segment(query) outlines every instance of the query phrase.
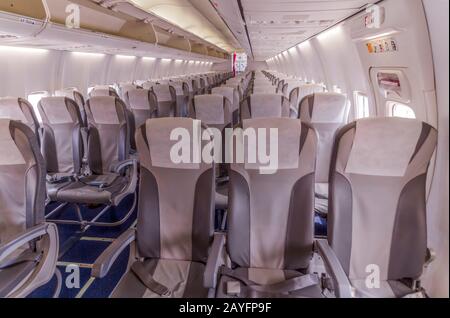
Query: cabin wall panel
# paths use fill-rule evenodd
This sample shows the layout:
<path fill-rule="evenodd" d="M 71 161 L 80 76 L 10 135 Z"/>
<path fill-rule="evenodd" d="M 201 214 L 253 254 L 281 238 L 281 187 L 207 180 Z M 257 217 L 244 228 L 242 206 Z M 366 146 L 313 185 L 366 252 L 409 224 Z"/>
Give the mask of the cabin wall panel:
<path fill-rule="evenodd" d="M 449 90 L 449 44 L 448 40 L 443 40 L 449 38 L 449 4 L 448 0 L 424 0 L 424 7 L 426 12 L 433 53 L 438 109 L 438 125 L 439 133 L 435 176 L 434 176 L 428 203 L 428 225 L 429 245 L 436 252 L 437 258 L 430 266 L 427 271 L 425 276 L 424 285 L 431 296 L 438 297 L 449 297 L 449 199 L 448 195 L 449 191 Z"/>
<path fill-rule="evenodd" d="M 146 58 L 104 54 L 95 54 L 64 51 L 16 48 L 0 46 L 0 96 L 18 96 L 26 98 L 31 92 L 44 90 L 52 93 L 56 90 L 69 87 L 77 87 L 85 96 L 89 87 L 96 85 L 105 85 L 136 80 L 155 79 L 170 76 L 207 72 L 212 70 L 213 64 L 208 62 L 163 59 L 159 58 Z"/>

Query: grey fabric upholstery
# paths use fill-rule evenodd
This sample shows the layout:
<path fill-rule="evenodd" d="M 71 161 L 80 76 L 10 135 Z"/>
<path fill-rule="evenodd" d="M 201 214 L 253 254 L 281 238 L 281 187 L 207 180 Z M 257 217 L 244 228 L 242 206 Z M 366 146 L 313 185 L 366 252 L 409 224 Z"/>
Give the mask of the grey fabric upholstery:
<path fill-rule="evenodd" d="M 270 279 L 261 284 L 271 284 L 271 277 L 281 280 L 285 280 L 284 270 L 296 271 L 299 276 L 308 268 L 313 254 L 313 230 L 314 182 L 315 160 L 317 144 L 316 135 L 312 128 L 296 119 L 282 118 L 264 118 L 258 119 L 244 120 L 243 125 L 244 129 L 253 128 L 278 129 L 278 170 L 272 174 L 263 174 L 257 169 L 266 165 L 248 162 L 248 154 L 245 147 L 244 163 L 231 163 L 230 172 L 227 250 L 234 268 L 256 272 L 265 273 L 253 279 Z M 227 279 L 222 279 L 219 291 L 224 289 L 223 285 Z M 238 142 L 241 137 L 237 137 L 234 144 L 235 150 Z M 256 137 L 255 144 L 261 142 Z"/>
<path fill-rule="evenodd" d="M 244 100 L 241 104 L 241 121 L 252 118 L 265 118 L 269 117 L 273 118 L 288 117 L 290 116 L 290 105 L 288 99 L 281 95 L 277 94 L 253 94 Z"/>
<path fill-rule="evenodd" d="M 152 92 L 151 97 L 152 109 L 157 109 L 158 114 L 158 118 L 167 117 L 174 117 L 176 113 L 176 91 L 172 86 L 168 85 L 153 85 L 151 91 Z"/>
<path fill-rule="evenodd" d="M 4 246 L 16 238 L 37 225 L 43 224 L 45 209 L 45 163 L 40 151 L 36 136 L 30 128 L 23 123 L 6 119 L 0 119 L 0 175 L 0 246 Z M 42 237 L 31 244 L 25 243 L 0 262 L 0 297 L 8 297 L 13 295 L 24 296 L 30 292 L 48 282 L 53 275 L 56 265 L 57 243 L 51 251 L 46 249 L 50 246 L 46 243 L 47 237 Z M 39 255 L 55 256 L 51 261 L 46 257 L 38 258 Z"/>
<path fill-rule="evenodd" d="M 232 112 L 231 105 L 228 99 L 221 95 L 199 95 L 194 97 L 194 106 L 195 118 L 201 121 L 201 122 L 209 127 L 213 127 L 218 129 L 222 131 L 227 127 L 231 127 L 232 121 Z"/>
<path fill-rule="evenodd" d="M 26 100 L 21 98 L 11 97 L 7 97 L 3 98 L 0 98 L 0 118 L 14 120 L 19 121 L 27 125 L 32 129 L 36 136 L 38 136 L 39 123 L 34 113 L 33 108 L 30 103 Z"/>
<path fill-rule="evenodd" d="M 129 175 L 123 176 L 119 176 L 112 172 L 111 168 L 113 164 L 129 159 L 130 139 L 130 132 L 128 112 L 125 105 L 119 98 L 104 96 L 102 97 L 94 97 L 88 100 L 86 104 L 87 117 L 89 125 L 87 157 L 89 167 L 93 175 L 71 184 L 58 191 L 57 196 L 57 200 L 62 202 L 108 204 L 117 205 L 123 198 L 127 194 L 134 192 L 134 190 L 127 187 L 131 179 Z M 95 184 L 100 178 L 106 186 L 100 190 Z"/>
<path fill-rule="evenodd" d="M 362 297 L 371 296 L 399 296 L 399 282 L 408 279 L 418 279 L 422 273 L 427 251 L 426 202 L 426 180 L 429 163 L 436 146 L 437 138 L 437 131 L 429 125 L 415 120 L 398 118 L 377 118 L 360 120 L 341 129 L 336 138 L 330 169 L 329 217 L 328 240 L 354 287 L 356 295 Z M 381 282 L 380 289 L 363 288 L 367 275 L 366 268 L 373 265 L 378 266 Z M 399 151 L 391 150 L 400 147 Z"/>
<path fill-rule="evenodd" d="M 201 286 L 204 266 L 207 260 L 209 245 L 212 239 L 214 216 L 214 173 L 213 164 L 197 163 L 175 163 L 170 160 L 170 148 L 178 142 L 170 140 L 170 135 L 173 130 L 179 128 L 186 129 L 190 134 L 206 132 L 194 120 L 186 118 L 149 119 L 145 126 L 141 126 L 137 133 L 136 138 L 141 166 L 140 190 L 137 225 L 137 247 L 139 255 L 144 261 L 144 265 L 153 279 L 164 285 L 172 291 L 171 297 L 204 297 L 208 292 Z M 148 290 L 133 272 L 129 272 L 123 278 L 112 295 L 118 297 L 152 297 L 156 295 Z"/>
<path fill-rule="evenodd" d="M 74 100 L 77 104 L 81 115 L 82 121 L 82 125 L 85 126 L 87 125 L 87 121 L 85 109 L 85 101 L 83 95 L 75 88 L 65 88 L 67 89 L 58 90 L 55 92 L 55 96 L 64 97 L 70 98 L 70 99 Z"/>
<path fill-rule="evenodd" d="M 227 98 L 229 101 L 231 105 L 231 110 L 233 114 L 233 124 L 237 124 L 239 120 L 239 107 L 240 103 L 239 98 L 239 93 L 235 88 L 229 87 L 217 87 L 212 89 L 211 93 L 217 95 L 221 95 Z"/>
<path fill-rule="evenodd" d="M 110 87 L 98 86 L 100 87 L 94 87 L 90 93 L 89 96 L 90 98 L 94 97 L 98 97 L 109 96 L 119 98 L 119 96 L 115 90 L 114 88 Z"/>
<path fill-rule="evenodd" d="M 153 109 L 152 110 L 150 91 L 145 89 L 129 89 L 125 94 L 125 102 L 127 106 L 133 114 L 135 123 L 135 127 L 138 128 L 145 123 L 146 120 L 152 117 L 152 113 Z"/>
<path fill-rule="evenodd" d="M 64 97 L 45 97 L 39 102 L 38 107 L 42 120 L 41 148 L 46 164 L 47 170 L 47 174 L 52 177 L 65 175 L 70 176 L 81 173 L 83 146 L 80 128 L 81 130 L 82 121 L 78 106 L 74 100 Z M 57 198 L 57 193 L 59 189 L 67 185 L 67 182 L 59 182 L 57 183 L 47 183 L 47 196 L 54 202 Z"/>
<path fill-rule="evenodd" d="M 206 298 L 208 295 L 208 290 L 203 287 L 203 282 L 204 264 L 198 262 L 154 259 L 148 259 L 144 261 L 144 265 L 150 275 L 159 283 L 170 289 L 171 293 L 166 297 L 177 298 Z M 128 271 L 122 278 L 118 285 L 113 292 L 111 297 L 116 298 L 159 298 L 160 296 L 146 287 L 132 271 Z"/>
<path fill-rule="evenodd" d="M 336 132 L 348 122 L 349 106 L 345 95 L 334 93 L 316 93 L 303 98 L 299 106 L 300 119 L 309 124 L 315 129 L 318 135 L 318 150 L 316 172 L 316 193 L 317 197 L 315 211 L 326 217 L 327 211 L 328 185 L 330 160 Z"/>

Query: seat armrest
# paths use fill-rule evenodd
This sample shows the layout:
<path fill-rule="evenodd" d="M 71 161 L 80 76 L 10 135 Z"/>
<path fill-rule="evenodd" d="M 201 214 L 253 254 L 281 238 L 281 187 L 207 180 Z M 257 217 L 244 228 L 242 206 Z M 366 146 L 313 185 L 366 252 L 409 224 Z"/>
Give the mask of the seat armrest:
<path fill-rule="evenodd" d="M 334 291 L 337 297 L 342 298 L 352 298 L 352 286 L 341 264 L 333 250 L 329 245 L 327 240 L 322 239 L 320 240 L 316 240 L 316 245 L 317 249 L 325 264 L 326 269 L 332 280 L 333 281 Z"/>
<path fill-rule="evenodd" d="M 52 223 L 43 223 L 29 229 L 22 233 L 18 235 L 9 241 L 4 243 L 5 244 L 0 245 L 0 263 L 22 246 L 30 242 L 48 234 L 50 230 L 49 231 L 49 227 L 53 227 L 56 228 L 56 225 Z"/>
<path fill-rule="evenodd" d="M 114 263 L 119 256 L 135 239 L 135 229 L 133 228 L 128 230 L 111 243 L 108 247 L 97 259 L 93 265 L 91 272 L 91 276 L 97 278 L 102 278 L 106 276 Z"/>
<path fill-rule="evenodd" d="M 214 235 L 214 239 L 208 258 L 204 274 L 204 287 L 210 289 L 215 289 L 217 285 L 217 278 L 219 269 L 221 265 L 221 258 L 225 246 L 226 238 L 226 234 L 221 232 L 216 232 Z"/>
<path fill-rule="evenodd" d="M 114 163 L 111 165 L 110 170 L 111 172 L 120 173 L 126 168 L 133 167 L 131 168 L 136 168 L 137 171 L 137 160 L 135 159 L 129 159 L 120 162 Z"/>

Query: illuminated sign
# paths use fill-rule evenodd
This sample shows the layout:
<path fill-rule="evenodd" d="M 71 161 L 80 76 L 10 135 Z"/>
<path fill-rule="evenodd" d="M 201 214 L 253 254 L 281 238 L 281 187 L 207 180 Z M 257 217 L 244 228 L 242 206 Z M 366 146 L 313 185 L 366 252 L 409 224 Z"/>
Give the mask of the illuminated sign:
<path fill-rule="evenodd" d="M 368 53 L 373 54 L 381 53 L 396 52 L 399 50 L 396 40 L 393 38 L 384 38 L 386 39 L 374 40 L 367 43 L 366 44 L 368 51 Z"/>

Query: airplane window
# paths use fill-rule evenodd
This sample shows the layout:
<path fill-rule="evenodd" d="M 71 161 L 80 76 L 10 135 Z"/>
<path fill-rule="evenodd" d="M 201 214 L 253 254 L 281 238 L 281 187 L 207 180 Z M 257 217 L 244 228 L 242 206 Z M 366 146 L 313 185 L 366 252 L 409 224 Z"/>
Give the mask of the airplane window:
<path fill-rule="evenodd" d="M 29 95 L 28 96 L 27 98 L 29 102 L 32 106 L 37 119 L 38 119 L 39 122 L 42 122 L 42 118 L 41 117 L 37 107 L 40 100 L 44 97 L 48 97 L 51 95 L 46 91 L 42 91 L 40 92 L 34 92 Z"/>
<path fill-rule="evenodd" d="M 369 101 L 368 96 L 360 92 L 355 92 L 354 95 L 355 109 L 355 113 L 356 119 L 366 118 L 370 116 Z"/>
<path fill-rule="evenodd" d="M 412 108 L 406 105 L 396 102 L 388 102 L 388 108 L 390 112 L 389 112 L 391 117 L 399 117 L 403 118 L 416 119 L 416 117 L 415 113 Z"/>

